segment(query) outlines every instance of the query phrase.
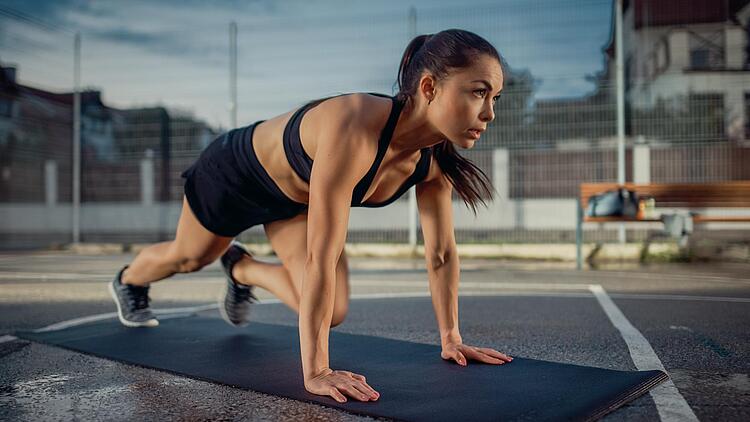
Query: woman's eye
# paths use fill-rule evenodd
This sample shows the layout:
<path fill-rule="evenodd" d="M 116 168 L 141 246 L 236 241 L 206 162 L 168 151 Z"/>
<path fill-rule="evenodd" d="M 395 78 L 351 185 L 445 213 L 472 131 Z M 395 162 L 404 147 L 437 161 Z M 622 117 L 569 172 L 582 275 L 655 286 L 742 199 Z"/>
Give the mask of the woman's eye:
<path fill-rule="evenodd" d="M 484 97 L 485 94 L 487 90 L 485 89 L 481 89 L 473 91 L 476 93 L 481 93 L 480 96 Z"/>
<path fill-rule="evenodd" d="M 500 98 L 499 94 L 498 96 L 493 97 L 493 101 L 496 101 L 494 102 L 498 101 L 499 97 Z"/>

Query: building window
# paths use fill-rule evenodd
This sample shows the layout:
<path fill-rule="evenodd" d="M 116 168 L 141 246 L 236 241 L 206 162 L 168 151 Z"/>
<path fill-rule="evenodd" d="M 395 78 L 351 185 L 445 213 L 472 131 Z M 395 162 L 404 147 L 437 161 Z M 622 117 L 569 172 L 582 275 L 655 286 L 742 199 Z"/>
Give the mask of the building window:
<path fill-rule="evenodd" d="M 708 70 L 721 69 L 725 68 L 725 38 L 723 29 L 722 30 L 706 31 L 701 32 L 689 31 L 690 68 L 697 70 Z"/>
<path fill-rule="evenodd" d="M 745 133 L 744 140 L 750 140 L 750 91 L 746 91 L 744 95 L 744 125 Z"/>

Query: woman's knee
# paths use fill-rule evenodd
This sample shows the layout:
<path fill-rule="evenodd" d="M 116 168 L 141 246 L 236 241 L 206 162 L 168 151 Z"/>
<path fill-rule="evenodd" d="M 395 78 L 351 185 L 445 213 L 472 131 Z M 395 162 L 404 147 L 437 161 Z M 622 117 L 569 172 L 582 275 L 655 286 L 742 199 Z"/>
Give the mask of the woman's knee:
<path fill-rule="evenodd" d="M 176 272 L 183 273 L 195 272 L 210 264 L 223 254 L 226 250 L 232 238 L 220 238 L 212 239 L 203 242 L 195 241 L 190 244 L 186 244 L 185 238 L 172 241 L 168 248 L 167 257 Z"/>
<path fill-rule="evenodd" d="M 196 272 L 200 270 L 204 267 L 212 262 L 201 258 L 183 257 L 177 260 L 177 269 L 179 273 L 189 273 Z"/>
<path fill-rule="evenodd" d="M 198 271 L 207 265 L 211 264 L 218 257 L 214 254 L 200 255 L 175 252 L 172 255 L 172 260 L 176 268 L 176 271 L 180 273 L 190 273 Z"/>

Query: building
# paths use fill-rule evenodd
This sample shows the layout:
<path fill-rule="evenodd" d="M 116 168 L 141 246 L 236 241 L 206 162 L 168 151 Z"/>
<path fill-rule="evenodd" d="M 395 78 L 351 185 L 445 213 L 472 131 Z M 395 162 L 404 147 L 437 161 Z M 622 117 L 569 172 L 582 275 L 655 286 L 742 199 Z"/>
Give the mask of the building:
<path fill-rule="evenodd" d="M 654 138 L 670 138 L 678 140 L 747 142 L 750 137 L 750 49 L 748 42 L 750 35 L 750 0 L 624 0 L 623 9 L 624 75 L 629 116 L 629 133 Z M 615 65 L 615 25 L 613 12 L 612 36 L 605 49 L 606 55 L 604 79 L 609 86 L 614 86 L 616 78 Z M 650 123 L 656 118 L 664 122 L 665 128 L 659 128 Z M 676 133 L 668 132 L 667 126 L 684 128 Z M 615 89 L 608 89 L 609 95 L 615 95 Z"/>
<path fill-rule="evenodd" d="M 163 107 L 128 109 L 117 109 L 103 104 L 101 92 L 88 90 L 81 93 L 81 198 L 83 202 L 138 201 L 141 197 L 139 182 L 141 161 L 145 158 L 154 160 L 157 184 L 155 195 L 156 201 L 169 201 L 181 198 L 179 175 L 217 133 L 206 124 L 185 113 L 172 112 Z M 56 181 L 53 189 L 55 201 L 71 202 L 73 117 L 73 93 L 55 93 L 20 84 L 16 79 L 17 69 L 10 66 L 0 66 L 0 202 L 44 202 L 49 200 L 50 180 Z"/>

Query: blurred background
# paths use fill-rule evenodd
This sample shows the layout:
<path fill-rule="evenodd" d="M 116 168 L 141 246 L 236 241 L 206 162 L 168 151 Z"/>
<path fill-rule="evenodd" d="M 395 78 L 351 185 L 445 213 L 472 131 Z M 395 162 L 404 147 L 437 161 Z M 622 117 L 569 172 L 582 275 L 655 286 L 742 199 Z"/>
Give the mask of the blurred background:
<path fill-rule="evenodd" d="M 616 0 L 394 1 L 368 2 L 334 1 L 187 1 L 1 0 L 0 11 L 0 249 L 44 248 L 82 242 L 139 243 L 173 239 L 183 193 L 181 174 L 208 143 L 225 130 L 290 111 L 315 98 L 349 92 L 396 93 L 396 73 L 405 47 L 415 35 L 459 28 L 475 32 L 494 44 L 510 66 L 496 110 L 496 119 L 473 149 L 460 152 L 475 162 L 493 181 L 497 197 L 475 215 L 454 196 L 455 233 L 460 244 L 575 244 L 576 202 L 581 182 L 618 182 L 618 122 L 624 126 L 624 178 L 636 183 L 687 183 L 750 180 L 750 2 L 746 0 L 622 0 L 623 85 L 619 92 L 616 83 Z M 384 209 L 353 208 L 348 243 L 422 244 L 421 232 L 413 223 L 413 196 L 408 194 Z M 607 242 L 639 242 L 660 225 L 628 223 L 622 235 L 618 224 L 585 227 L 586 239 Z M 268 242 L 260 225 L 239 236 L 246 242 Z M 746 224 L 707 229 L 748 232 Z M 624 114 L 618 115 L 618 97 L 624 101 Z"/>

